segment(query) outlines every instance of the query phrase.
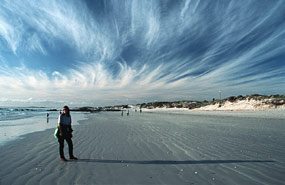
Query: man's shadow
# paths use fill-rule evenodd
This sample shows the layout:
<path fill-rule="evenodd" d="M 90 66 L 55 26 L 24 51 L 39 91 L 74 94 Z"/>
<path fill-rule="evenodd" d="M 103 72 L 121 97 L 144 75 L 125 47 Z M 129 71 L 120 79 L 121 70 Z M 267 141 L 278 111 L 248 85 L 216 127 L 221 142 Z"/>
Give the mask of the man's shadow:
<path fill-rule="evenodd" d="M 71 162 L 81 162 L 104 163 L 123 164 L 141 164 L 148 165 L 146 164 L 165 165 L 169 165 L 188 164 L 218 164 L 237 163 L 263 163 L 274 162 L 276 161 L 268 160 L 190 160 L 180 161 L 172 160 L 174 161 L 168 160 L 150 160 L 148 161 L 144 160 L 140 161 L 136 160 L 114 160 L 92 159 L 79 159 Z"/>

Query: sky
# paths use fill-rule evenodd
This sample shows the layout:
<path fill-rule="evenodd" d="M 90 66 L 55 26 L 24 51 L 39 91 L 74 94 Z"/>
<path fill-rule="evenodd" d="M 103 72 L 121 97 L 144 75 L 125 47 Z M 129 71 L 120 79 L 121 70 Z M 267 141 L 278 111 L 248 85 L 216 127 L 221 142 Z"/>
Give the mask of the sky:
<path fill-rule="evenodd" d="M 210 100 L 235 95 L 264 94 L 285 94 L 285 0 L 279 0 L 172 0 L 25 0 L 0 0 L 0 106 L 54 106 L 66 104 L 72 106 L 98 106 L 141 103 L 155 101 L 194 100 Z"/>

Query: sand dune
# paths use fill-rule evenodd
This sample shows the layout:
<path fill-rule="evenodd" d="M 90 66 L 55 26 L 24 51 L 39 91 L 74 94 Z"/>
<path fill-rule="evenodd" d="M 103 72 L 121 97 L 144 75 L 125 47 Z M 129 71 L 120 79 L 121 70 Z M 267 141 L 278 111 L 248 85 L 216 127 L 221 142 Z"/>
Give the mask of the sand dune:
<path fill-rule="evenodd" d="M 120 117 L 120 113 L 108 113 L 91 114 L 89 119 L 74 127 L 74 140 L 75 155 L 80 159 L 76 161 L 71 161 L 64 163 L 59 160 L 57 141 L 52 136 L 54 130 L 49 130 L 26 135 L 20 140 L 14 141 L 0 148 L 0 185 L 25 184 L 29 185 L 38 184 L 78 185 L 89 184 L 220 184 L 259 184 L 283 184 L 285 180 L 284 176 L 285 170 L 285 160 L 284 119 L 267 119 L 255 117 L 243 117 L 227 116 L 222 114 L 216 115 L 195 115 L 187 114 L 183 115 L 162 113 L 133 113 L 129 116 Z M 65 149 L 67 155 L 67 145 Z"/>

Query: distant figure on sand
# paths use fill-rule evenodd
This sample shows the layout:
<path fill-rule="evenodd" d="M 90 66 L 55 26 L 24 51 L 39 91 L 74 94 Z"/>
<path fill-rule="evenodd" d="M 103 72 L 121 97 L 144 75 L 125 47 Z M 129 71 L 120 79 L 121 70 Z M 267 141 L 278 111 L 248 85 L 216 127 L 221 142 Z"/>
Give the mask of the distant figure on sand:
<path fill-rule="evenodd" d="M 64 141 L 65 139 L 68 144 L 69 148 L 69 155 L 71 160 L 77 160 L 77 159 L 73 154 L 73 144 L 71 139 L 72 137 L 72 131 L 71 121 L 70 110 L 68 106 L 64 106 L 63 109 L 63 113 L 59 115 L 58 122 L 58 128 L 59 132 L 58 136 L 59 148 L 60 157 L 61 161 L 67 161 L 64 155 Z"/>
<path fill-rule="evenodd" d="M 122 109 L 121 116 L 123 116 L 123 111 Z"/>
<path fill-rule="evenodd" d="M 129 116 L 129 111 L 128 109 L 127 116 Z"/>
<path fill-rule="evenodd" d="M 47 113 L 47 123 L 49 123 L 49 113 Z"/>
<path fill-rule="evenodd" d="M 140 113 L 142 113 L 142 109 L 140 109 Z"/>

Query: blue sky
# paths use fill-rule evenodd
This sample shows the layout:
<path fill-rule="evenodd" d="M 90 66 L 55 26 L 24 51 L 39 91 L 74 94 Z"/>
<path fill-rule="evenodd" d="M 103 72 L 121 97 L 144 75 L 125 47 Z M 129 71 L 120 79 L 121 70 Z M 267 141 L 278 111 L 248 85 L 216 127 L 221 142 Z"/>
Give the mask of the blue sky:
<path fill-rule="evenodd" d="M 116 0 L 98 0 L 94 1 L 86 0 L 28 0 L 0 0 L 0 106 L 11 105 L 34 105 L 49 106 L 67 104 L 72 106 L 85 105 L 96 106 L 146 102 L 150 101 L 193 100 L 200 100 L 218 98 L 220 89 L 223 97 L 234 95 L 244 95 L 256 93 L 263 94 L 285 94 L 285 22 L 285 2 L 281 0 L 241 0 L 237 1 L 223 0 L 216 1 L 208 0 L 182 0 L 178 1 L 168 0 L 134 0 L 130 1 Z"/>

